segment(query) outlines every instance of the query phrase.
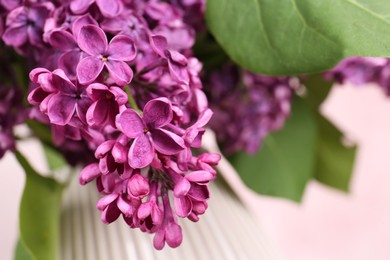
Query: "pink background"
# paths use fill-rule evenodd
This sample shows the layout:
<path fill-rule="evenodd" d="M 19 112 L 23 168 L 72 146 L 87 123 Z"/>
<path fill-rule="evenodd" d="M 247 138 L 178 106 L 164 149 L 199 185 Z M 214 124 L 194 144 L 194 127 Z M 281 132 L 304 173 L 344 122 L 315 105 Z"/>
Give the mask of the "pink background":
<path fill-rule="evenodd" d="M 348 139 L 359 144 L 350 193 L 346 194 L 314 182 L 309 184 L 302 204 L 298 205 L 287 200 L 258 196 L 247 190 L 234 177 L 230 176 L 242 196 L 248 204 L 255 212 L 264 231 L 280 251 L 284 259 L 300 260 L 309 259 L 377 259 L 390 259 L 390 138 L 390 102 L 377 87 L 356 88 L 345 86 L 334 88 L 323 108 L 324 113 L 330 117 L 337 125 L 347 133 Z M 17 236 L 17 213 L 24 180 L 22 171 L 15 163 L 13 156 L 7 155 L 5 160 L 0 161 L 0 173 L 3 179 L 0 194 L 2 198 L 2 208 L 0 218 L 0 259 L 12 259 L 13 249 Z M 29 143 L 22 146 L 24 153 L 34 153 L 34 165 L 39 169 L 44 159 L 33 150 L 35 146 Z"/>

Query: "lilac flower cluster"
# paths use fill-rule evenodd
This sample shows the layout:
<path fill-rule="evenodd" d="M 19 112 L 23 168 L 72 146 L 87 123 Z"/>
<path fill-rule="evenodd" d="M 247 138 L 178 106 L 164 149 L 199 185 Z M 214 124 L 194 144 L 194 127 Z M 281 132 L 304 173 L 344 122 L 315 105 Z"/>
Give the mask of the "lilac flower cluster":
<path fill-rule="evenodd" d="M 261 146 L 262 140 L 270 133 L 283 127 L 285 121 L 288 117 L 290 113 L 293 90 L 293 86 L 289 77 L 274 77 L 256 74 L 242 70 L 233 65 L 227 64 L 221 70 L 211 73 L 205 88 L 210 100 L 210 106 L 215 113 L 213 119 L 210 123 L 210 127 L 218 134 L 218 140 L 223 150 L 227 154 L 231 154 L 243 150 L 249 153 L 256 153 Z"/>
<path fill-rule="evenodd" d="M 386 58 L 362 57 L 352 57 L 343 60 L 336 66 L 331 70 L 325 73 L 324 77 L 329 80 L 332 80 L 340 84 L 349 83 L 359 86 L 369 83 L 376 83 L 382 88 L 386 95 L 390 95 L 390 59 Z"/>
<path fill-rule="evenodd" d="M 0 86 L 0 160 L 8 150 L 14 151 L 15 147 L 15 142 L 13 132 L 13 128 L 14 126 L 23 122 L 25 118 L 26 114 L 24 109 L 22 105 L 22 94 L 19 88 L 13 88 L 2 86 Z"/>
<path fill-rule="evenodd" d="M 33 107 L 29 117 L 51 126 L 54 144 L 63 150 L 94 154 L 96 161 L 89 164 L 80 173 L 79 180 L 83 185 L 96 179 L 97 188 L 103 196 L 97 203 L 103 223 L 111 223 L 121 216 L 131 228 L 140 228 L 143 232 L 154 233 L 154 247 L 161 250 L 166 243 L 172 247 L 177 247 L 182 241 L 182 234 L 177 217 L 198 221 L 207 208 L 209 196 L 208 183 L 216 178 L 214 167 L 221 158 L 218 154 L 204 153 L 197 155 L 192 153 L 192 148 L 200 148 L 205 126 L 212 116 L 199 76 L 202 65 L 192 54 L 191 49 L 195 41 L 195 31 L 199 29 L 198 12 L 204 11 L 204 1 L 115 0 L 111 1 L 97 0 L 22 0 L 16 1 L 0 0 L 3 31 L 2 38 L 5 44 L 11 46 L 20 54 L 25 56 L 33 69 L 30 74 L 31 83 L 28 101 Z"/>

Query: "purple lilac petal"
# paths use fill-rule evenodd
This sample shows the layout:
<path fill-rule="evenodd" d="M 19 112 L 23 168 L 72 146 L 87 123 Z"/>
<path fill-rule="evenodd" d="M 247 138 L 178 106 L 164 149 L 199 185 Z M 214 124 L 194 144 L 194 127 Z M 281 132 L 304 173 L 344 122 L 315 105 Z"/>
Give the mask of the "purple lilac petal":
<path fill-rule="evenodd" d="M 138 113 L 131 109 L 128 109 L 122 113 L 118 118 L 118 122 L 117 123 L 121 129 L 124 134 L 130 138 L 135 138 L 143 134 L 146 127 L 143 122 L 142 118 L 138 115 Z"/>
<path fill-rule="evenodd" d="M 66 51 L 74 49 L 78 47 L 72 34 L 66 31 L 59 29 L 52 31 L 49 36 L 49 43 L 54 47 L 62 51 Z"/>
<path fill-rule="evenodd" d="M 149 165 L 152 161 L 154 156 L 154 152 L 153 147 L 147 135 L 142 135 L 137 138 L 134 141 L 130 148 L 128 156 L 129 164 L 132 167 L 136 169 L 139 168 L 143 168 Z"/>
<path fill-rule="evenodd" d="M 128 193 L 135 197 L 142 198 L 148 195 L 150 191 L 149 183 L 147 179 L 139 174 L 134 174 L 130 179 L 127 186 Z"/>
<path fill-rule="evenodd" d="M 188 197 L 189 196 L 194 199 L 200 201 L 204 201 L 208 199 L 209 199 L 210 196 L 208 187 L 205 185 L 201 185 L 193 184 L 192 183 L 191 188 L 188 193 Z"/>
<path fill-rule="evenodd" d="M 151 131 L 153 140 L 154 148 L 159 152 L 166 155 L 173 155 L 178 153 L 184 149 L 185 147 L 184 141 L 182 138 L 175 134 L 169 131 L 162 129 L 154 129 L 152 130 Z"/>
<path fill-rule="evenodd" d="M 110 75 L 117 85 L 124 86 L 130 83 L 133 77 L 133 72 L 130 67 L 126 63 L 122 61 L 108 60 L 105 64 L 108 71 L 109 71 Z"/>
<path fill-rule="evenodd" d="M 110 205 L 106 207 L 102 213 L 101 220 L 102 218 L 103 223 L 108 224 L 113 222 L 118 219 L 121 213 L 118 207 L 114 204 L 110 204 Z"/>
<path fill-rule="evenodd" d="M 95 153 L 95 157 L 99 159 L 100 159 L 106 156 L 107 153 L 111 150 L 115 143 L 115 141 L 113 140 L 109 140 L 99 145 L 100 146 L 96 149 Z"/>
<path fill-rule="evenodd" d="M 115 144 L 111 152 L 113 157 L 115 161 L 115 162 L 120 163 L 126 163 L 127 161 L 127 157 L 128 151 L 126 147 L 119 143 L 115 143 Z"/>
<path fill-rule="evenodd" d="M 19 27 L 11 27 L 6 29 L 2 37 L 2 38 L 7 45 L 12 45 L 18 47 L 27 42 L 28 36 L 27 32 L 23 26 Z"/>
<path fill-rule="evenodd" d="M 78 49 L 74 50 L 72 50 L 62 54 L 59 58 L 58 60 L 58 64 L 59 68 L 63 70 L 70 79 L 76 79 L 77 75 L 76 71 L 77 67 L 78 64 L 82 56 L 82 52 Z"/>
<path fill-rule="evenodd" d="M 171 248 L 175 248 L 179 246 L 182 242 L 182 232 L 181 228 L 177 223 L 171 222 L 167 224 L 165 235 L 165 239 L 167 243 Z"/>
<path fill-rule="evenodd" d="M 107 54 L 111 60 L 127 61 L 131 61 L 135 59 L 136 55 L 136 51 L 134 43 L 132 39 L 127 36 L 123 35 L 116 35 L 110 42 L 107 50 Z"/>
<path fill-rule="evenodd" d="M 122 196 L 120 196 L 119 198 L 118 196 L 117 205 L 118 209 L 127 217 L 131 216 L 133 213 L 133 208 L 131 204 L 130 204 L 131 202 L 127 200 L 127 199 Z"/>
<path fill-rule="evenodd" d="M 94 25 L 84 25 L 80 30 L 80 32 L 78 38 L 78 42 L 79 46 L 82 50 L 90 55 L 98 56 L 106 52 L 108 45 L 107 39 L 105 34 L 103 30 L 98 27 Z"/>
<path fill-rule="evenodd" d="M 76 107 L 76 101 L 74 98 L 67 96 L 59 94 L 54 94 L 50 99 L 48 103 L 48 115 L 52 124 L 62 125 L 63 126 L 69 123 L 75 111 Z"/>
<path fill-rule="evenodd" d="M 76 14 L 80 14 L 84 13 L 95 0 L 73 0 L 70 5 L 70 10 Z"/>
<path fill-rule="evenodd" d="M 82 27 L 86 25 L 94 25 L 98 26 L 98 24 L 94 18 L 89 14 L 84 14 L 86 15 L 81 16 L 75 20 L 72 24 L 72 33 L 76 41 L 77 39 L 78 41 L 79 34 Z"/>
<path fill-rule="evenodd" d="M 84 185 L 90 182 L 95 179 L 101 174 L 97 163 L 92 163 L 84 168 L 80 173 L 79 178 L 79 183 L 82 185 Z"/>
<path fill-rule="evenodd" d="M 165 57 L 165 50 L 167 50 L 168 46 L 166 38 L 162 36 L 158 35 L 155 35 L 150 37 L 150 42 L 152 47 L 154 51 L 162 57 Z"/>
<path fill-rule="evenodd" d="M 198 183 L 207 183 L 215 178 L 215 175 L 214 175 L 208 171 L 194 171 L 185 176 L 185 177 L 188 181 Z"/>
<path fill-rule="evenodd" d="M 191 188 L 191 183 L 185 178 L 181 178 L 181 180 L 176 183 L 174 189 L 174 196 L 177 197 L 182 197 L 186 195 L 188 195 L 187 194 Z"/>
<path fill-rule="evenodd" d="M 187 196 L 183 197 L 179 197 L 181 198 L 175 197 L 174 198 L 174 203 L 175 211 L 178 216 L 182 218 L 186 218 L 191 212 L 193 207 L 192 202 Z"/>
<path fill-rule="evenodd" d="M 148 102 L 145 106 L 144 109 L 144 115 L 143 119 L 148 128 L 152 129 L 159 128 L 168 124 L 172 119 L 173 115 L 171 106 L 169 100 L 166 98 L 159 98 Z"/>
<path fill-rule="evenodd" d="M 78 81 L 79 79 L 80 84 L 89 84 L 93 82 L 99 75 L 102 71 L 104 66 L 104 64 L 101 59 L 91 56 L 89 56 L 82 59 L 77 66 L 76 70 Z"/>
<path fill-rule="evenodd" d="M 123 8 L 123 4 L 121 0 L 113 0 L 109 1 L 105 0 L 96 0 L 96 3 L 98 6 L 103 15 L 107 17 L 114 17 L 118 15 L 122 12 Z"/>

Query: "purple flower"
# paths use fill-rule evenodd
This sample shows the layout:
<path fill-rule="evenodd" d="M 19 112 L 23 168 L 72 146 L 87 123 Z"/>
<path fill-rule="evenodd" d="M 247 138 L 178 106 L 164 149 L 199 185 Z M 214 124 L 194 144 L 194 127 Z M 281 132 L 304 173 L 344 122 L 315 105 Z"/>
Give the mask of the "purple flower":
<path fill-rule="evenodd" d="M 29 100 L 31 104 L 40 104 L 41 111 L 47 114 L 52 124 L 64 126 L 68 124 L 75 114 L 82 122 L 86 122 L 86 113 L 91 103 L 91 101 L 87 95 L 83 86 L 72 83 L 62 70 L 59 69 L 52 72 L 41 68 L 37 68 L 30 73 L 30 77 L 32 81 L 39 84 L 38 88 L 34 89 L 29 95 Z"/>
<path fill-rule="evenodd" d="M 131 37 L 137 45 L 137 49 L 150 48 L 148 41 L 148 35 L 147 24 L 143 17 L 140 17 L 130 10 L 129 12 L 124 12 L 119 16 L 111 18 L 106 18 L 101 24 L 101 26 L 104 31 L 116 34 L 118 33 L 127 35 Z"/>
<path fill-rule="evenodd" d="M 341 61 L 341 62 L 331 70 L 325 73 L 325 78 L 333 80 L 340 84 L 347 82 L 357 85 L 361 85 L 366 84 L 370 82 L 376 82 L 380 80 L 380 74 L 382 69 L 388 62 L 386 58 L 357 57 L 351 57 Z"/>
<path fill-rule="evenodd" d="M 210 98 L 210 105 L 214 113 L 213 120 L 209 122 L 211 128 L 218 133 L 217 137 L 225 153 L 230 154 L 238 151 L 243 150 L 249 153 L 256 153 L 260 147 L 263 139 L 270 133 L 281 128 L 288 117 L 290 113 L 291 98 L 293 91 L 293 86 L 290 82 L 290 78 L 286 77 L 274 77 L 256 74 L 246 71 L 242 71 L 242 78 L 238 76 L 240 72 L 238 68 L 232 65 L 227 64 L 222 70 L 213 72 L 210 78 L 210 83 L 206 85 Z"/>
<path fill-rule="evenodd" d="M 165 242 L 171 247 L 174 248 L 178 247 L 181 243 L 183 238 L 181 227 L 179 226 L 177 221 L 175 217 L 173 216 L 172 209 L 170 205 L 169 198 L 167 194 L 163 194 L 164 214 L 164 220 L 162 225 L 157 231 L 155 236 L 153 242 L 154 247 L 159 250 L 163 249 Z"/>
<path fill-rule="evenodd" d="M 114 17 L 120 14 L 123 9 L 123 5 L 122 0 L 109 0 L 111 1 L 103 0 L 73 0 L 70 5 L 70 9 L 76 14 L 81 14 L 85 12 L 86 12 L 91 5 L 96 2 L 97 5 L 102 14 L 107 17 Z"/>
<path fill-rule="evenodd" d="M 108 224 L 114 222 L 122 213 L 126 216 L 130 216 L 132 215 L 134 210 L 133 206 L 130 201 L 126 199 L 126 197 L 118 193 L 113 193 L 108 195 L 107 195 L 99 200 L 97 203 L 97 208 L 102 211 L 101 220 L 102 218 L 103 223 Z"/>
<path fill-rule="evenodd" d="M 154 29 L 153 31 L 156 35 L 160 35 L 166 37 L 169 48 L 177 51 L 182 50 L 190 49 L 194 45 L 195 41 L 195 32 L 192 27 L 188 26 L 183 21 L 177 20 L 165 25 L 161 25 Z"/>
<path fill-rule="evenodd" d="M 117 114 L 119 114 L 120 107 L 127 103 L 128 99 L 127 95 L 121 88 L 113 86 L 110 88 L 102 84 L 98 83 L 90 84 L 87 89 L 87 93 L 93 102 L 89 108 L 86 115 L 87 121 L 89 125 L 93 125 L 104 126 L 106 122 L 115 128 L 115 118 Z"/>
<path fill-rule="evenodd" d="M 127 191 L 129 195 L 133 197 L 138 199 L 142 199 L 149 194 L 150 190 L 150 188 L 148 180 L 140 174 L 137 173 L 132 175 L 132 176 L 129 180 L 127 186 Z"/>
<path fill-rule="evenodd" d="M 108 45 L 106 36 L 103 30 L 94 25 L 86 25 L 81 28 L 78 39 L 77 39 L 79 47 L 88 55 L 81 60 L 77 66 L 77 78 L 81 84 L 90 84 L 96 79 L 105 67 L 114 81 L 121 86 L 127 85 L 132 80 L 133 74 L 132 70 L 126 62 L 131 61 L 136 57 L 136 48 L 131 38 L 124 35 L 116 35 Z"/>
<path fill-rule="evenodd" d="M 76 19 L 72 24 L 72 28 L 71 33 L 67 31 L 63 28 L 59 28 L 52 30 L 48 33 L 47 40 L 50 44 L 50 45 L 58 50 L 60 50 L 61 54 L 58 58 L 58 67 L 63 70 L 70 79 L 76 79 L 76 69 L 77 65 L 82 57 L 83 57 L 83 53 L 79 47 L 77 43 L 77 39 L 82 26 L 90 24 L 93 25 L 97 25 L 97 22 L 89 15 L 85 15 Z"/>
<path fill-rule="evenodd" d="M 184 218 L 190 215 L 193 211 L 193 204 L 197 202 L 205 202 L 209 197 L 209 191 L 207 185 L 209 182 L 215 178 L 215 175 L 210 172 L 206 171 L 194 171 L 181 178 L 178 174 L 171 174 L 172 179 L 175 181 L 174 194 L 174 202 L 176 214 L 180 217 Z"/>
<path fill-rule="evenodd" d="M 22 122 L 25 118 L 25 111 L 22 105 L 22 92 L 17 88 L 10 88 L 0 85 L 0 160 L 8 150 L 15 150 L 15 141 L 13 131 L 13 127 L 18 124 Z"/>
<path fill-rule="evenodd" d="M 159 56 L 168 62 L 168 67 L 172 78 L 177 81 L 183 84 L 189 84 L 189 77 L 187 69 L 187 60 L 185 56 L 176 51 L 168 49 L 168 45 L 167 41 L 165 37 L 159 35 L 151 36 L 150 42 L 153 49 Z"/>
<path fill-rule="evenodd" d="M 11 45 L 15 47 L 20 47 L 25 44 L 29 43 L 34 46 L 42 46 L 42 40 L 43 28 L 45 21 L 53 7 L 51 3 L 47 2 L 43 4 L 33 4 L 29 7 L 25 6 L 21 6 L 11 11 L 8 15 L 6 21 L 6 29 L 2 37 L 4 41 L 7 45 Z"/>
<path fill-rule="evenodd" d="M 150 164 L 152 161 L 156 150 L 165 155 L 173 155 L 178 153 L 185 148 L 184 139 L 170 131 L 164 129 L 162 128 L 171 122 L 173 115 L 171 104 L 167 98 L 159 98 L 150 101 L 145 105 L 142 119 L 137 112 L 132 109 L 128 109 L 119 115 L 117 120 L 117 124 L 124 134 L 130 138 L 135 138 L 130 148 L 128 157 L 130 166 L 134 168 L 143 168 Z"/>
<path fill-rule="evenodd" d="M 138 207 L 137 215 L 140 222 L 141 228 L 143 231 L 150 232 L 155 232 L 160 225 L 162 224 L 163 220 L 163 213 L 161 207 L 160 209 L 161 204 L 158 202 L 157 195 L 157 185 L 154 181 L 152 184 L 151 182 L 151 187 L 150 194 L 148 198 L 148 201 L 140 205 L 139 209 Z"/>

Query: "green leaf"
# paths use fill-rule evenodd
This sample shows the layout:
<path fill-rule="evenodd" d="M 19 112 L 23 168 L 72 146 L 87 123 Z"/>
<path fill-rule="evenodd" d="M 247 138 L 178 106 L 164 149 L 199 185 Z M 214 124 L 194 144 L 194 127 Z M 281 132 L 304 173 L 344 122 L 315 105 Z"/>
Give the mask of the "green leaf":
<path fill-rule="evenodd" d="M 35 259 L 31 254 L 26 247 L 21 241 L 22 240 L 18 240 L 15 250 L 15 253 L 14 260 L 35 260 Z"/>
<path fill-rule="evenodd" d="M 317 122 L 319 131 L 319 135 L 316 154 L 315 173 L 315 178 L 322 183 L 340 190 L 348 191 L 351 177 L 353 172 L 353 167 L 356 150 L 356 148 L 349 148 L 344 146 L 341 142 L 343 135 L 337 128 L 321 115 L 317 114 Z"/>
<path fill-rule="evenodd" d="M 64 167 L 68 164 L 67 163 L 62 154 L 57 150 L 51 146 L 44 143 L 42 143 L 44 152 L 45 152 L 46 157 L 48 165 L 51 171 L 52 170 L 56 170 Z"/>
<path fill-rule="evenodd" d="M 257 154 L 252 156 L 245 153 L 238 153 L 229 159 L 238 172 L 245 183 L 256 192 L 267 195 L 283 197 L 291 199 L 295 201 L 300 201 L 307 182 L 312 178 L 314 164 L 317 133 L 316 125 L 310 108 L 301 99 L 295 98 L 293 105 L 293 110 L 291 116 L 287 121 L 284 128 L 279 131 L 272 134 L 264 140 L 262 148 Z"/>
<path fill-rule="evenodd" d="M 41 176 L 34 170 L 24 156 L 20 153 L 16 151 L 15 155 L 26 174 L 26 181 L 20 207 L 19 218 L 19 224 L 20 238 L 23 244 L 35 259 L 42 260 L 50 260 L 57 259 L 57 251 L 58 245 L 61 197 L 63 189 L 63 186 L 56 182 L 54 179 Z"/>
<path fill-rule="evenodd" d="M 26 122 L 28 126 L 36 137 L 37 137 L 44 143 L 48 144 L 52 144 L 52 140 L 50 128 L 46 125 L 40 123 L 36 121 L 31 120 L 27 120 Z"/>
<path fill-rule="evenodd" d="M 217 40 L 233 60 L 244 67 L 255 72 L 276 75 L 299 74 L 323 71 L 332 67 L 340 60 L 348 56 L 390 56 L 390 1 L 386 0 L 239 0 L 207 0 L 206 18 L 209 28 Z"/>
<path fill-rule="evenodd" d="M 308 76 L 303 82 L 307 89 L 307 98 L 305 99 L 314 111 L 316 120 L 318 127 L 318 138 L 316 152 L 315 172 L 314 173 L 315 178 L 322 183 L 340 190 L 348 191 L 350 181 L 353 171 L 353 167 L 356 150 L 356 148 L 345 147 L 341 142 L 343 135 L 335 126 L 319 113 L 319 107 L 327 96 L 332 85 L 332 82 L 325 82 L 321 74 Z"/>
<path fill-rule="evenodd" d="M 193 49 L 195 56 L 202 62 L 204 71 L 212 71 L 221 68 L 230 59 L 220 46 L 211 35 L 207 32 L 197 35 L 196 42 Z"/>

